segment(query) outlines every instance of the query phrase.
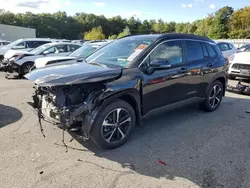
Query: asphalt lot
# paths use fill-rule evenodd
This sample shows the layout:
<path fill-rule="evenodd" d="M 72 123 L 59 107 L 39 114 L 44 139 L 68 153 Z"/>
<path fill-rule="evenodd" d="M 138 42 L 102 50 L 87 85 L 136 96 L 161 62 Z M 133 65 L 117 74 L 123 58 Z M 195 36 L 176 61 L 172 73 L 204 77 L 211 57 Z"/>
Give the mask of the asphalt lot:
<path fill-rule="evenodd" d="M 28 188 L 53 187 L 114 188 L 147 187 L 158 188 L 194 188 L 199 187 L 210 188 L 250 188 L 250 115 L 245 113 L 245 110 L 250 109 L 250 97 L 231 93 L 227 93 L 220 108 L 215 113 L 206 113 L 201 111 L 194 105 L 187 107 L 182 107 L 170 110 L 165 108 L 149 113 L 142 121 L 142 125 L 137 127 L 132 137 L 127 144 L 115 150 L 107 151 L 99 149 L 89 142 L 84 142 L 78 139 L 71 140 L 72 136 L 66 133 L 66 143 L 69 147 L 68 154 L 61 143 L 62 131 L 47 123 L 43 123 L 45 138 L 41 135 L 37 122 L 37 118 L 27 102 L 31 101 L 32 85 L 30 81 L 17 79 L 5 80 L 3 72 L 0 73 L 0 187 L 7 188 L 23 187 Z M 230 81 L 231 85 L 237 82 Z"/>

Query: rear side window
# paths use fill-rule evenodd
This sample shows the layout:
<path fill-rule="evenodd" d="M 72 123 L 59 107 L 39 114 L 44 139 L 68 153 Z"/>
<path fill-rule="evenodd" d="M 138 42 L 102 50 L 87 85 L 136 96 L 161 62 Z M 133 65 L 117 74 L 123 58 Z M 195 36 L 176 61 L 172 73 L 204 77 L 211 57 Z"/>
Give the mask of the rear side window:
<path fill-rule="evenodd" d="M 221 51 L 225 51 L 229 50 L 229 48 L 228 44 L 224 43 L 219 43 L 218 45 Z"/>
<path fill-rule="evenodd" d="M 186 41 L 186 47 L 187 57 L 187 61 L 193 61 L 203 59 L 203 52 L 202 47 L 200 42 L 192 41 Z"/>
<path fill-rule="evenodd" d="M 49 43 L 49 41 L 27 41 L 27 44 L 28 48 L 36 48 L 44 44 Z"/>
<path fill-rule="evenodd" d="M 229 50 L 233 49 L 233 45 L 229 44 L 228 43 L 229 49 Z"/>
<path fill-rule="evenodd" d="M 206 43 L 205 45 L 206 45 L 208 52 L 210 57 L 215 57 L 217 55 L 214 49 L 211 45 Z"/>
<path fill-rule="evenodd" d="M 68 45 L 67 48 L 68 48 L 68 52 L 72 52 L 79 48 L 81 46 L 75 45 Z"/>
<path fill-rule="evenodd" d="M 209 54 L 206 47 L 204 43 L 202 43 L 202 47 L 204 56 L 205 58 L 209 57 Z"/>

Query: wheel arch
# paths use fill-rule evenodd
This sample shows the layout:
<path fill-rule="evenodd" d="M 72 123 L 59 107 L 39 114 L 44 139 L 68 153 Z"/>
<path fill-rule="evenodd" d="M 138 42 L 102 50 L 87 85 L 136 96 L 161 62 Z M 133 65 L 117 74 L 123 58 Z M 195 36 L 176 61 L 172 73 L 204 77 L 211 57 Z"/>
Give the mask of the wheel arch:
<path fill-rule="evenodd" d="M 225 95 L 225 94 L 227 83 L 227 79 L 226 75 L 219 75 L 215 77 L 208 85 L 206 91 L 206 95 L 209 91 L 209 89 L 214 82 L 216 81 L 220 81 L 222 84 L 224 89 L 223 94 L 224 97 Z"/>
<path fill-rule="evenodd" d="M 27 61 L 23 63 L 20 67 L 20 72 L 19 70 L 20 74 L 23 74 L 23 67 L 28 64 L 32 64 L 32 66 L 33 66 L 35 62 L 31 61 Z"/>
<path fill-rule="evenodd" d="M 84 126 L 82 127 L 84 132 L 90 133 L 93 125 L 94 120 L 96 117 L 99 111 L 103 109 L 106 105 L 115 101 L 116 100 L 122 100 L 126 102 L 131 105 L 132 108 L 134 109 L 136 118 L 136 124 L 139 125 L 140 125 L 141 115 L 141 101 L 139 93 L 136 89 L 127 89 L 122 91 L 121 91 L 110 94 L 111 95 L 101 96 L 104 94 L 102 94 L 98 97 L 95 100 L 95 104 L 97 104 L 97 106 L 93 106 L 93 110 L 86 116 L 83 124 Z"/>

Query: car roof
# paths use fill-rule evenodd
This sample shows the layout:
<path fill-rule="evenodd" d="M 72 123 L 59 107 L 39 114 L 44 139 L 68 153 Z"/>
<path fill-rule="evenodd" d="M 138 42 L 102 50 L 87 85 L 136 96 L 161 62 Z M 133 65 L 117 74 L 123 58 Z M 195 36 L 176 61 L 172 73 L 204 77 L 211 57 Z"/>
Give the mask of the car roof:
<path fill-rule="evenodd" d="M 187 39 L 200 40 L 209 42 L 213 43 L 215 42 L 207 37 L 191 34 L 174 33 L 168 33 L 166 34 L 153 34 L 137 35 L 132 35 L 123 37 L 123 38 L 130 37 L 133 39 L 137 39 L 144 38 L 149 40 L 150 39 L 160 40 L 163 39 L 169 40 L 174 39 Z"/>
<path fill-rule="evenodd" d="M 42 38 L 24 38 L 19 40 L 26 41 L 52 41 L 56 39 Z"/>
<path fill-rule="evenodd" d="M 80 44 L 69 42 L 51 42 L 53 43 L 48 43 L 45 45 L 52 45 L 50 46 L 57 45 L 61 45 L 63 44 L 66 45 L 64 44 L 69 45 L 73 45 L 82 46 Z"/>
<path fill-rule="evenodd" d="M 218 44 L 224 43 L 233 45 L 233 44 L 229 42 L 220 41 L 218 42 L 215 43 Z"/>

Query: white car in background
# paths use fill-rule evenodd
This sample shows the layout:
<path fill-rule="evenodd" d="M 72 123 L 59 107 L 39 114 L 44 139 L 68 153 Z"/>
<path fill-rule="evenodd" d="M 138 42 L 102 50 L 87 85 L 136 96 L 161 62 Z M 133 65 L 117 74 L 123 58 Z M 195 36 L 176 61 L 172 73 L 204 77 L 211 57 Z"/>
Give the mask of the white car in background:
<path fill-rule="evenodd" d="M 65 56 L 71 53 L 81 47 L 81 45 L 72 43 L 70 42 L 54 42 L 56 43 L 51 43 L 45 44 L 35 49 L 28 52 L 12 50 L 9 51 L 5 54 L 3 64 L 4 71 L 10 73 L 16 72 L 21 76 L 22 76 L 30 71 L 30 69 L 34 64 L 36 59 L 38 58 L 50 56 Z"/>
<path fill-rule="evenodd" d="M 229 64 L 228 75 L 229 79 L 235 79 L 237 77 L 246 78 L 250 79 L 250 52 L 240 52 L 242 53 L 237 53 L 233 55 L 229 58 Z"/>
<path fill-rule="evenodd" d="M 221 51 L 225 59 L 226 57 L 227 59 L 232 55 L 236 53 L 237 53 L 237 49 L 236 48 L 233 44 L 226 42 L 217 42 L 217 45 Z"/>
<path fill-rule="evenodd" d="M 93 53 L 100 48 L 110 43 L 112 41 L 105 41 L 101 42 L 88 42 L 84 43 L 82 47 L 72 53 L 67 56 L 63 56 L 45 57 L 36 59 L 34 66 L 30 69 L 33 70 L 37 68 L 41 68 L 47 65 L 72 60 L 84 59 Z"/>
<path fill-rule="evenodd" d="M 10 50 L 16 50 L 29 51 L 38 47 L 44 44 L 53 42 L 53 40 L 52 39 L 34 38 L 27 38 L 25 39 L 20 39 L 13 42 L 1 48 L 0 49 L 0 65 L 1 63 L 1 62 L 4 58 L 5 53 Z"/>
<path fill-rule="evenodd" d="M 1 48 L 11 43 L 11 41 L 1 40 L 0 38 L 0 48 Z"/>

